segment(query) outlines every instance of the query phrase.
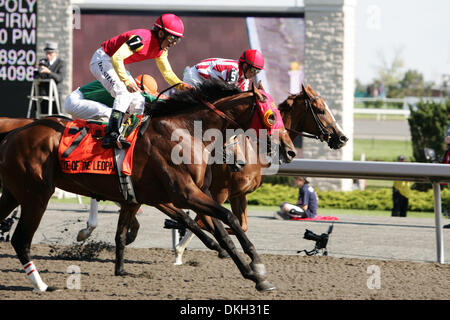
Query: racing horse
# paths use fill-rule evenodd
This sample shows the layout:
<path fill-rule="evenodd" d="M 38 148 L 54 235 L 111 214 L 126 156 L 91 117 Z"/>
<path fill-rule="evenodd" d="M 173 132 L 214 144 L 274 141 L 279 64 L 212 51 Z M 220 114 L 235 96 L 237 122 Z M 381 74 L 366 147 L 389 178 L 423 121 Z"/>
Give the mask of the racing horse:
<path fill-rule="evenodd" d="M 309 84 L 306 88 L 303 84 L 300 93 L 291 95 L 278 106 L 286 128 L 290 134 L 292 141 L 299 135 L 326 142 L 331 149 L 340 149 L 345 145 L 348 139 L 343 132 L 326 102 Z M 231 172 L 226 166 L 218 164 L 212 165 L 212 182 L 209 190 L 212 196 L 218 203 L 222 204 L 227 200 L 229 200 L 233 214 L 238 218 L 244 232 L 248 230 L 247 215 L 247 194 L 253 192 L 261 185 L 263 178 L 261 169 L 267 166 L 259 161 L 252 164 L 247 157 L 245 166 L 238 172 Z M 175 265 L 181 265 L 184 251 L 195 234 L 187 230 L 184 236 L 175 247 Z M 209 216 L 197 216 L 196 220 L 209 231 L 213 228 Z M 260 83 L 257 89 L 263 89 Z M 247 150 L 252 147 L 248 145 Z M 232 231 L 227 228 L 228 233 Z"/>
<path fill-rule="evenodd" d="M 220 246 L 209 238 L 187 214 L 179 209 L 172 217 L 196 234 L 210 249 L 219 251 L 225 249 L 237 266 L 244 278 L 253 281 L 257 290 L 263 291 L 276 289 L 267 279 L 266 269 L 254 246 L 247 237 L 235 216 L 208 196 L 202 189 L 208 166 L 207 161 L 203 155 L 208 144 L 201 140 L 208 129 L 218 130 L 224 136 L 227 129 L 249 129 L 253 118 L 259 117 L 256 104 L 266 100 L 256 87 L 245 93 L 231 85 L 207 80 L 198 90 L 184 91 L 176 94 L 168 100 L 158 102 L 150 109 L 145 111 L 153 116 L 145 130 L 138 138 L 134 152 L 132 179 L 138 204 L 126 202 L 120 193 L 118 178 L 112 175 L 68 174 L 61 171 L 58 156 L 59 143 L 68 120 L 54 117 L 38 120 L 16 130 L 4 138 L 0 146 L 0 173 L 3 183 L 3 192 L 0 198 L 0 221 L 7 217 L 17 206 L 21 205 L 21 215 L 11 241 L 17 255 L 32 283 L 35 290 L 41 292 L 53 289 L 44 283 L 30 257 L 30 245 L 55 187 L 78 194 L 99 199 L 118 202 L 121 206 L 115 237 L 116 250 L 115 275 L 124 275 L 124 252 L 129 228 L 137 230 L 138 224 L 135 215 L 141 204 L 156 206 L 173 205 L 179 208 L 189 209 L 199 214 L 213 217 L 214 237 Z M 281 129 L 279 150 L 285 162 L 291 162 L 297 153 L 286 130 Z M 199 148 L 200 154 L 195 154 L 196 149 L 181 148 L 181 152 L 199 161 L 175 164 L 171 152 L 179 145 L 186 147 L 193 143 Z M 244 251 L 250 258 L 251 264 L 239 254 L 221 221 L 232 229 Z M 201 122 L 200 135 L 195 135 L 194 121 Z M 177 140 L 172 138 L 176 129 L 182 129 L 182 136 Z"/>

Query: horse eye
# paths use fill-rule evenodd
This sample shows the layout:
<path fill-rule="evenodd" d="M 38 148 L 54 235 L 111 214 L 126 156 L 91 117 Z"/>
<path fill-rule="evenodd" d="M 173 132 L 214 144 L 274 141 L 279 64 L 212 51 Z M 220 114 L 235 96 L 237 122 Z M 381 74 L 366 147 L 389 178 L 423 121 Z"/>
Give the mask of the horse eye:
<path fill-rule="evenodd" d="M 316 113 L 321 114 L 325 114 L 325 110 L 323 109 L 318 109 L 318 112 Z"/>

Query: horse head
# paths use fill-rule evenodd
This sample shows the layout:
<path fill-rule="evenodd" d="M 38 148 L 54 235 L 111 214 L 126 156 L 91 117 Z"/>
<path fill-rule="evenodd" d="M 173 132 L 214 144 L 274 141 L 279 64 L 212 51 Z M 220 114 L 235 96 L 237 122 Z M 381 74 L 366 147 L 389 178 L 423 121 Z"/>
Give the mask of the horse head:
<path fill-rule="evenodd" d="M 278 106 L 286 126 L 290 132 L 292 140 L 299 135 L 307 136 L 301 133 L 304 132 L 311 134 L 315 138 L 325 141 L 331 149 L 340 149 L 345 145 L 348 139 L 336 121 L 333 114 L 325 101 L 317 92 L 312 89 L 309 84 L 306 88 L 302 83 L 302 90 L 300 94 L 295 95 L 291 95 L 283 102 Z"/>
<path fill-rule="evenodd" d="M 292 161 L 295 157 L 297 153 L 294 145 L 289 134 L 284 125 L 281 115 L 278 111 L 278 109 L 272 100 L 271 102 L 272 106 L 272 110 L 270 110 L 261 116 L 263 124 L 264 124 L 268 127 L 272 128 L 267 136 L 268 138 L 268 146 L 274 144 L 278 146 L 275 150 L 268 150 L 271 151 L 275 151 L 279 156 L 279 163 L 288 163 Z M 260 80 L 258 85 L 251 88 L 255 95 L 256 99 L 262 103 L 267 103 L 267 100 L 272 98 L 267 96 L 263 94 L 264 89 Z M 276 130 L 278 134 L 277 139 L 274 139 L 272 133 L 272 132 Z"/>

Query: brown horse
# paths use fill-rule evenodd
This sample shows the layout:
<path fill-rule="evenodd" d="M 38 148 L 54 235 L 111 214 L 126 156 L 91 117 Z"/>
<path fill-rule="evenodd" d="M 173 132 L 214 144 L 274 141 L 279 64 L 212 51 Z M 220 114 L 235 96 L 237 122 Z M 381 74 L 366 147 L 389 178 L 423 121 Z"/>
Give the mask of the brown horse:
<path fill-rule="evenodd" d="M 331 149 L 338 149 L 344 146 L 348 139 L 342 131 L 335 119 L 330 109 L 323 98 L 318 95 L 309 85 L 306 87 L 302 86 L 301 94 L 295 95 L 291 95 L 283 102 L 278 107 L 281 113 L 283 121 L 293 140 L 299 135 L 303 135 L 310 138 L 315 138 L 327 143 Z M 263 178 L 260 170 L 268 165 L 259 162 L 251 164 L 247 159 L 245 167 L 239 172 L 231 172 L 225 165 L 214 164 L 212 167 L 212 183 L 209 189 L 212 196 L 218 203 L 223 204 L 227 199 L 230 202 L 233 214 L 239 219 L 242 229 L 246 232 L 248 228 L 247 217 L 247 194 L 253 192 L 261 185 Z M 183 252 L 194 235 L 188 230 L 175 249 L 176 265 L 181 265 Z M 211 231 L 212 228 L 210 218 L 206 216 L 199 216 L 196 220 L 201 220 L 201 224 Z M 257 89 L 262 89 L 259 83 Z M 231 233 L 231 229 L 227 230 Z"/>
<path fill-rule="evenodd" d="M 153 118 L 142 135 L 138 137 L 134 154 L 132 179 L 138 204 L 130 204 L 122 198 L 117 177 L 113 176 L 86 174 L 66 174 L 61 171 L 57 153 L 61 136 L 68 121 L 54 117 L 38 120 L 7 135 L 0 146 L 0 174 L 4 185 L 0 203 L 0 220 L 5 219 L 16 206 L 21 205 L 21 216 L 11 242 L 17 254 L 36 290 L 44 291 L 49 288 L 41 279 L 30 257 L 30 244 L 55 187 L 71 192 L 99 199 L 110 200 L 120 203 L 121 207 L 116 234 L 116 252 L 115 275 L 124 275 L 124 249 L 127 242 L 127 231 L 139 229 L 135 214 L 141 203 L 157 207 L 167 205 L 192 210 L 198 214 L 213 217 L 214 235 L 220 247 L 209 238 L 187 214 L 180 209 L 172 217 L 189 228 L 211 249 L 219 251 L 224 249 L 231 256 L 244 278 L 252 280 L 258 290 L 271 290 L 275 288 L 267 279 L 265 268 L 254 246 L 249 240 L 242 229 L 237 218 L 228 210 L 218 204 L 202 190 L 208 166 L 203 154 L 209 144 L 201 140 L 208 129 L 216 129 L 224 136 L 227 129 L 248 129 L 256 111 L 255 102 L 264 100 L 258 89 L 241 93 L 233 86 L 206 81 L 198 91 L 181 92 L 167 101 L 157 103 L 150 111 Z M 291 161 L 295 156 L 296 152 L 287 132 L 282 130 L 279 147 L 286 162 Z M 186 152 L 183 148 L 181 153 L 191 159 L 198 159 L 194 163 L 186 162 L 176 165 L 171 152 L 179 146 L 187 146 L 193 143 L 199 148 L 200 157 L 195 153 L 196 149 Z M 241 257 L 221 222 L 229 226 L 237 237 L 244 251 L 251 259 L 250 265 Z M 198 99 L 214 102 L 217 113 L 206 108 Z M 195 136 L 195 120 L 201 123 L 200 136 Z M 175 142 L 172 138 L 177 129 L 181 129 L 182 136 Z"/>

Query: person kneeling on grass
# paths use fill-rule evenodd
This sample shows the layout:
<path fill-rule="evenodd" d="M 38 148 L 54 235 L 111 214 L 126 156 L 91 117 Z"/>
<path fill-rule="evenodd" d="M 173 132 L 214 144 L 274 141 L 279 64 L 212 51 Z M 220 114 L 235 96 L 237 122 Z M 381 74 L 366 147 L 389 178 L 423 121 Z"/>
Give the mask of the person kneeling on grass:
<path fill-rule="evenodd" d="M 283 219 L 287 220 L 295 218 L 313 218 L 317 215 L 318 203 L 318 198 L 316 193 L 313 187 L 309 185 L 309 182 L 306 177 L 295 177 L 294 181 L 295 185 L 299 188 L 299 194 L 298 199 L 296 205 L 293 205 L 287 202 L 283 202 L 280 206 L 280 210 L 275 214 L 275 218 L 279 219 Z"/>

